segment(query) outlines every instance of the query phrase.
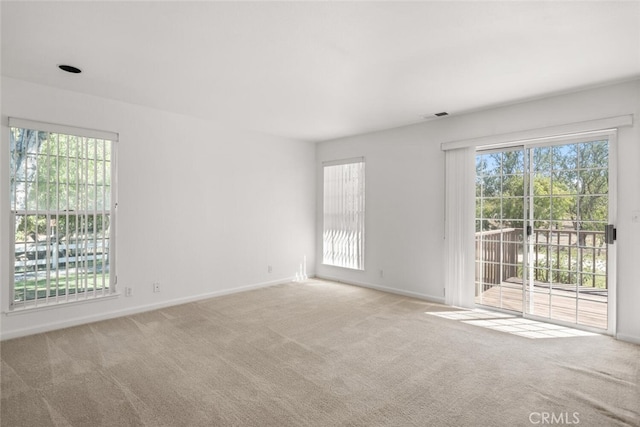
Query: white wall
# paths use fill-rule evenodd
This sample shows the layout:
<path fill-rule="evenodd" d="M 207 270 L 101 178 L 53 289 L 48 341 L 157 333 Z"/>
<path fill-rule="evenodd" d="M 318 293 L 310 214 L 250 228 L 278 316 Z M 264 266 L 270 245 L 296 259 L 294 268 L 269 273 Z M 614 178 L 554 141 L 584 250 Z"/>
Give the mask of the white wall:
<path fill-rule="evenodd" d="M 318 229 L 316 271 L 320 276 L 420 297 L 438 300 L 443 297 L 443 284 L 441 268 L 443 257 L 442 248 L 444 211 L 442 207 L 444 199 L 443 172 L 444 156 L 436 143 L 428 144 L 428 129 L 416 126 L 412 126 L 317 144 L 317 157 Z M 365 271 L 360 271 L 322 265 L 322 162 L 353 157 L 365 156 L 365 200 L 366 205 L 365 224 Z"/>
<path fill-rule="evenodd" d="M 1 238 L 2 338 L 8 338 L 224 293 L 292 280 L 306 255 L 308 275 L 314 273 L 315 209 L 315 148 L 313 144 L 244 131 L 227 129 L 209 122 L 147 108 L 3 78 L 2 83 L 2 142 L 0 168 L 2 179 L 0 234 Z M 5 315 L 8 305 L 9 250 L 8 193 L 8 137 L 7 116 L 119 132 L 118 155 L 117 270 L 119 291 L 131 286 L 133 296 L 20 314 Z M 152 282 L 161 283 L 161 293 L 152 293 Z"/>
<path fill-rule="evenodd" d="M 443 293 L 444 156 L 439 144 L 446 142 L 507 133 L 629 114 L 634 114 L 635 126 L 621 128 L 618 135 L 618 172 L 617 226 L 618 230 L 617 253 L 617 278 L 618 338 L 640 342 L 640 281 L 637 266 L 640 255 L 640 224 L 631 222 L 631 211 L 640 209 L 640 124 L 640 80 L 636 80 L 457 116 L 452 116 L 411 126 L 317 144 L 317 218 L 322 219 L 322 184 L 321 165 L 323 161 L 360 156 L 366 157 L 366 191 L 367 203 L 365 261 L 366 268 L 363 272 L 322 265 L 322 240 L 316 240 L 316 271 L 319 276 L 442 301 Z M 317 226 L 317 234 L 321 236 L 321 219 Z"/>

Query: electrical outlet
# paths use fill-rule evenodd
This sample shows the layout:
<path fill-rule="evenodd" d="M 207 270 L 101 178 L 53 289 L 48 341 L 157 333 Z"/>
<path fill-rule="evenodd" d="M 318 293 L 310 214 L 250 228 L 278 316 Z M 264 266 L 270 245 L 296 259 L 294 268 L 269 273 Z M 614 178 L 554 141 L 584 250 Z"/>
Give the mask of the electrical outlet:
<path fill-rule="evenodd" d="M 636 211 L 632 211 L 632 223 L 639 223 L 640 221 L 640 210 L 634 210 Z"/>
<path fill-rule="evenodd" d="M 384 277 L 384 272 L 381 268 L 379 271 L 379 277 L 382 278 Z"/>
<path fill-rule="evenodd" d="M 267 269 L 268 273 L 272 273 L 272 266 L 270 265 L 269 264 Z"/>
<path fill-rule="evenodd" d="M 125 287 L 125 296 L 127 297 L 131 297 L 133 293 L 133 291 L 131 287 Z"/>
<path fill-rule="evenodd" d="M 156 293 L 160 292 L 160 283 L 153 283 L 153 292 Z"/>

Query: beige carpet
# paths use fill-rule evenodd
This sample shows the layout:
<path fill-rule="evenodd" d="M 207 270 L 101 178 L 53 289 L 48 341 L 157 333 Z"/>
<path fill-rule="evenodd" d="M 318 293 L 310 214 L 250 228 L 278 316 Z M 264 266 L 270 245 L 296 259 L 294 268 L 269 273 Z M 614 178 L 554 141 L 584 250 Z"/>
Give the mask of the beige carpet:
<path fill-rule="evenodd" d="M 525 426 L 563 423 L 590 426 L 640 425 L 640 346 L 624 343 L 605 336 L 529 339 L 428 314 L 424 311 L 451 310 L 438 304 L 335 283 L 313 280 L 303 283 L 291 283 L 3 342 L 1 346 L 1 426 L 447 426 Z"/>

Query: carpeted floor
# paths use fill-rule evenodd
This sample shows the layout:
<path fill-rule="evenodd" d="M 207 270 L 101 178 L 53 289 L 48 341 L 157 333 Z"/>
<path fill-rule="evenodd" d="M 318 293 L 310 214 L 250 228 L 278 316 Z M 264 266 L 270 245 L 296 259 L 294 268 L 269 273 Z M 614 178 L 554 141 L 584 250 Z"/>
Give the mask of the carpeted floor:
<path fill-rule="evenodd" d="M 517 426 L 573 424 L 584 426 L 640 425 L 640 347 L 600 335 L 568 338 L 530 339 L 424 313 L 432 310 L 451 311 L 449 307 L 367 289 L 311 279 L 304 283 L 291 283 L 3 342 L 1 346 L 1 426 L 480 426 Z"/>

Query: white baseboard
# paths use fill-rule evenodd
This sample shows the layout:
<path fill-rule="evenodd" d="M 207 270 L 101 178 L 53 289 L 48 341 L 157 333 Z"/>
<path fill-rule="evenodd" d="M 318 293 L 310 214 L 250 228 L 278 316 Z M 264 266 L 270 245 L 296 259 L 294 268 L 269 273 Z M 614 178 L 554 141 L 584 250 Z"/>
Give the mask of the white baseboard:
<path fill-rule="evenodd" d="M 230 289 L 221 290 L 149 304 L 87 316 L 71 318 L 56 322 L 48 322 L 47 324 L 13 330 L 5 333 L 0 333 L 0 341 L 66 328 L 135 314 L 206 299 L 243 292 L 266 287 L 292 282 L 294 277 L 253 284 Z M 20 314 L 28 315 L 28 310 Z"/>
<path fill-rule="evenodd" d="M 640 345 L 640 337 L 632 335 L 622 334 L 618 333 L 617 335 L 616 333 L 616 339 L 634 344 L 636 344 Z"/>
<path fill-rule="evenodd" d="M 346 280 L 340 278 L 323 275 L 316 275 L 316 279 L 322 279 L 368 288 L 390 293 L 419 299 L 437 303 L 444 304 L 444 298 L 431 295 L 387 287 L 358 281 Z"/>

